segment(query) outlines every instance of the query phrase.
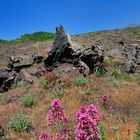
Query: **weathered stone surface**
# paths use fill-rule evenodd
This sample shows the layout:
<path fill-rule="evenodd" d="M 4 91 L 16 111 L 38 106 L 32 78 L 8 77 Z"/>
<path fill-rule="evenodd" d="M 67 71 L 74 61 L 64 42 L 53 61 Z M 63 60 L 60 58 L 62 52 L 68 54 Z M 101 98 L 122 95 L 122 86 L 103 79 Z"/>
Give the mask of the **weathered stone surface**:
<path fill-rule="evenodd" d="M 10 57 L 10 61 L 8 65 L 10 68 L 20 69 L 31 66 L 33 63 L 33 58 L 31 56 L 23 55 L 15 55 L 17 56 L 12 56 Z"/>
<path fill-rule="evenodd" d="M 103 51 L 99 45 L 97 44 L 94 45 L 90 48 L 86 48 L 79 46 L 75 43 L 73 43 L 70 36 L 64 32 L 64 30 L 62 26 L 56 28 L 56 38 L 53 44 L 53 46 L 50 52 L 48 58 L 45 60 L 45 64 L 47 68 L 48 69 L 53 70 L 49 68 L 54 66 L 58 63 L 70 63 L 81 67 L 81 71 L 84 73 L 89 74 L 89 71 L 93 71 L 93 70 L 97 65 L 95 64 L 99 62 L 102 63 L 104 58 L 103 55 Z"/>
<path fill-rule="evenodd" d="M 22 80 L 30 83 L 33 83 L 33 79 L 31 75 L 30 75 L 28 70 L 26 69 L 22 69 L 20 72 L 21 77 L 22 75 Z"/>
<path fill-rule="evenodd" d="M 2 126 L 0 126 L 0 137 L 3 137 L 4 135 L 4 130 Z"/>
<path fill-rule="evenodd" d="M 14 71 L 9 72 L 6 70 L 0 70 L 0 92 L 7 91 L 8 89 L 11 85 L 11 84 L 14 80 L 14 78 L 15 78 L 17 73 Z"/>
<path fill-rule="evenodd" d="M 120 50 L 123 57 L 124 62 L 123 66 L 123 70 L 130 73 L 135 73 L 138 63 L 139 65 L 140 59 L 140 50 L 138 44 L 134 44 L 126 43 L 124 41 L 120 41 L 122 42 L 119 42 L 120 46 Z"/>
<path fill-rule="evenodd" d="M 136 54 L 137 64 L 140 65 L 140 46 L 137 45 L 136 48 Z"/>

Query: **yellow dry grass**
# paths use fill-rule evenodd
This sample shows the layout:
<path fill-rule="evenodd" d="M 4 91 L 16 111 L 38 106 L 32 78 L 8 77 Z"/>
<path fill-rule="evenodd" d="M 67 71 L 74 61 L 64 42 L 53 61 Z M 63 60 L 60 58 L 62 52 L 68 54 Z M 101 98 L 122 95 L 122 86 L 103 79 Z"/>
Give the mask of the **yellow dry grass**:
<path fill-rule="evenodd" d="M 139 112 L 140 102 L 140 88 L 138 84 L 133 82 L 125 82 L 116 87 L 113 86 L 112 81 L 110 81 L 105 77 L 96 77 L 92 75 L 88 78 L 90 79 L 89 83 L 85 86 L 81 87 L 77 87 L 72 83 L 64 88 L 64 95 L 61 100 L 62 102 L 63 107 L 68 116 L 72 122 L 71 125 L 74 125 L 72 129 L 76 128 L 75 127 L 75 113 L 78 108 L 82 105 L 82 101 L 85 97 L 86 99 L 86 104 L 92 103 L 97 105 L 105 119 L 101 122 L 105 125 L 105 136 L 107 140 L 115 140 L 117 135 L 119 136 L 121 140 L 129 140 L 133 138 L 135 134 L 134 135 L 134 131 L 137 129 L 137 125 L 135 119 Z M 31 132 L 30 133 L 22 132 L 24 133 L 13 132 L 13 130 L 9 129 L 6 132 L 8 136 L 12 140 L 19 140 L 20 137 L 24 140 L 37 140 L 38 138 L 39 133 L 43 130 L 47 130 L 48 131 L 53 135 L 54 135 L 54 131 L 49 127 L 48 126 L 46 120 L 46 116 L 50 106 L 50 104 L 52 100 L 50 97 L 50 90 L 36 89 L 31 88 L 23 95 L 26 96 L 31 95 L 31 93 L 36 95 L 37 97 L 37 104 L 31 108 L 26 108 L 22 106 L 18 107 L 15 113 L 10 112 L 8 105 L 1 105 L 0 108 L 0 125 L 7 124 L 11 119 L 15 117 L 15 114 L 19 114 L 24 112 L 28 117 L 31 123 L 32 127 L 33 127 Z M 115 112 L 111 118 L 108 116 L 112 115 L 110 114 L 100 106 L 100 96 L 104 94 L 106 94 L 109 98 L 109 105 L 111 105 L 115 111 Z M 86 89 L 94 89 L 96 90 L 91 93 L 91 95 L 85 95 L 84 93 Z M 110 127 L 114 126 L 119 126 L 119 128 L 115 134 Z M 132 130 L 131 134 L 128 134 L 128 129 L 132 128 Z M 127 118 L 124 122 L 123 118 Z M 71 139 L 69 140 L 73 140 L 75 139 Z M 129 112 L 128 114 L 126 113 Z"/>

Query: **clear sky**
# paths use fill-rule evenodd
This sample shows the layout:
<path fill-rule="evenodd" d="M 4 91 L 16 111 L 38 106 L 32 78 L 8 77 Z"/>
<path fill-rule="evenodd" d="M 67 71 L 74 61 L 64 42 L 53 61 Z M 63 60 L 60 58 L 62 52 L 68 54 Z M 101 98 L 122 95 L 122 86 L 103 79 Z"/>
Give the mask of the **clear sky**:
<path fill-rule="evenodd" d="M 71 34 L 76 34 L 83 33 L 100 30 L 119 28 L 126 26 L 130 24 L 140 24 L 140 0 L 0 0 L 0 38 L 5 39 L 13 39 L 20 36 L 21 34 L 30 33 L 38 31 L 44 31 L 55 32 L 55 27 L 62 24 L 65 28 L 65 30 Z"/>

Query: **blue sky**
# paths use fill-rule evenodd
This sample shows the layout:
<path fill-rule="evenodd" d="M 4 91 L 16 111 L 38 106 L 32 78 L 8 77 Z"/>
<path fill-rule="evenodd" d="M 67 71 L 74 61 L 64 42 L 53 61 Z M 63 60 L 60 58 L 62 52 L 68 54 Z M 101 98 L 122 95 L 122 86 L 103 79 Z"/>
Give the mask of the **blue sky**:
<path fill-rule="evenodd" d="M 65 28 L 65 30 L 71 34 L 76 34 L 89 32 L 93 31 L 110 29 L 119 28 L 126 26 L 130 24 L 140 24 L 140 0 L 0 0 L 0 38 L 5 39 L 13 39 L 20 36 L 21 34 L 30 33 L 38 31 L 44 31 L 55 32 L 55 27 L 62 24 Z"/>

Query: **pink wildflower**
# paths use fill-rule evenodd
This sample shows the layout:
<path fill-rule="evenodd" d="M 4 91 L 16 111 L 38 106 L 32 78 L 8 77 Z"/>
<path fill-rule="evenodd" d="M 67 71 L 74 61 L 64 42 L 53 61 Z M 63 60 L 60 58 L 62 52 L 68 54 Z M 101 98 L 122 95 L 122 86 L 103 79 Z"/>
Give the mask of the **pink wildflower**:
<path fill-rule="evenodd" d="M 49 125 L 52 125 L 58 122 L 64 123 L 68 123 L 68 119 L 65 113 L 63 108 L 61 107 L 61 103 L 59 99 L 54 99 L 51 105 L 51 107 L 48 114 L 47 119 Z"/>
<path fill-rule="evenodd" d="M 79 117 L 79 120 L 77 124 L 76 131 L 76 140 L 82 140 L 84 139 L 89 140 L 93 139 L 96 140 L 100 140 L 100 136 L 99 129 L 98 129 L 96 121 L 92 119 L 90 115 L 89 114 L 85 114 L 81 113 Z"/>
<path fill-rule="evenodd" d="M 84 140 L 82 139 L 88 140 L 92 140 L 92 139 L 96 140 L 100 140 L 100 135 L 98 127 L 98 125 L 100 121 L 100 115 L 95 105 L 92 104 L 87 106 L 82 106 L 76 113 L 77 126 L 76 129 L 76 140 Z"/>
<path fill-rule="evenodd" d="M 54 80 L 55 77 L 55 73 L 53 72 L 46 72 L 44 75 L 44 79 L 50 81 Z"/>
<path fill-rule="evenodd" d="M 43 131 L 40 133 L 39 140 L 52 140 L 52 139 L 48 132 L 47 131 Z"/>
<path fill-rule="evenodd" d="M 76 115 L 76 119 L 79 119 L 80 114 L 83 113 L 89 114 L 93 120 L 95 120 L 99 125 L 100 119 L 101 119 L 100 114 L 97 109 L 95 105 L 91 104 L 92 105 L 85 106 L 81 106 L 79 110 L 77 111 Z"/>
<path fill-rule="evenodd" d="M 108 96 L 104 94 L 104 95 L 101 96 L 101 102 L 104 104 L 106 104 L 108 100 Z"/>
<path fill-rule="evenodd" d="M 65 113 L 63 107 L 62 109 L 61 103 L 59 99 L 54 99 L 52 102 L 51 107 L 48 113 L 47 120 L 48 124 L 52 126 L 56 126 L 54 125 L 59 124 L 60 128 L 57 128 L 57 132 L 58 132 L 56 136 L 56 140 L 68 140 L 68 138 L 70 134 L 70 130 L 68 125 L 69 123 L 69 121 Z"/>

